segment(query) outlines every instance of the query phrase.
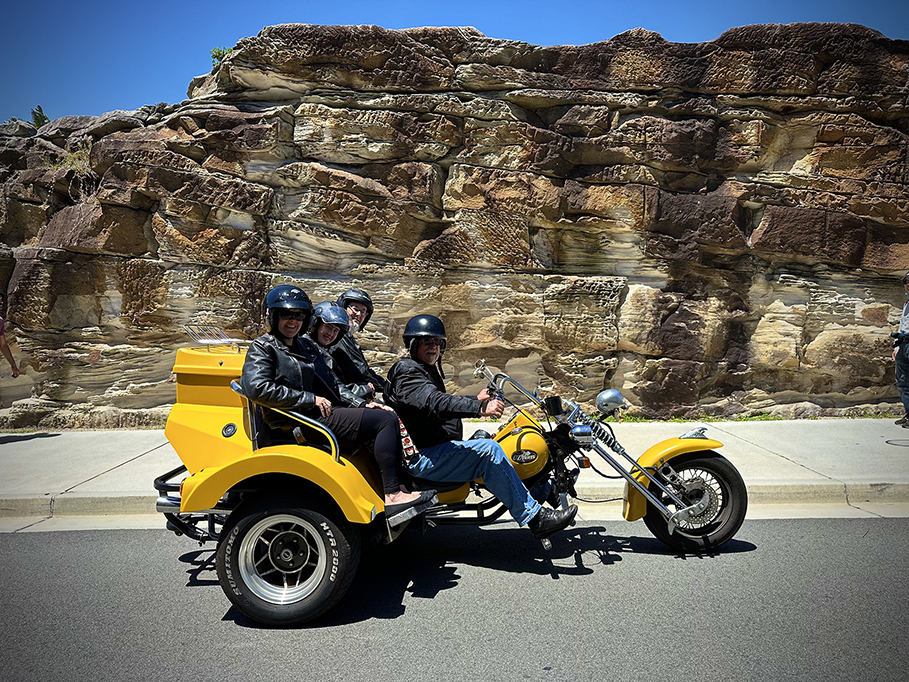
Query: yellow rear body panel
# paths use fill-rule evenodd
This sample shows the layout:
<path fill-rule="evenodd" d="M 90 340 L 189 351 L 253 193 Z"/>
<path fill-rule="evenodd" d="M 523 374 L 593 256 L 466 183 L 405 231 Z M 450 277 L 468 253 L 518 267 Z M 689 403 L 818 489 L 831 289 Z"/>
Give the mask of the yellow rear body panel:
<path fill-rule="evenodd" d="M 234 486 L 254 476 L 273 473 L 292 475 L 312 482 L 330 494 L 350 522 L 369 523 L 377 512 L 384 510 L 383 498 L 377 492 L 374 460 L 362 457 L 352 460 L 341 457 L 340 463 L 322 449 L 306 445 L 279 445 L 253 451 L 245 400 L 230 388 L 230 383 L 241 376 L 245 353 L 227 345 L 213 348 L 178 348 L 174 370 L 177 377 L 177 400 L 168 418 L 164 433 L 190 473 L 181 488 L 181 513 L 212 509 L 224 494 Z"/>
<path fill-rule="evenodd" d="M 675 457 L 688 453 L 714 449 L 724 446 L 721 442 L 710 439 L 688 438 L 689 439 L 673 438 L 656 443 L 643 453 L 636 462 L 640 468 L 656 468 Z M 624 487 L 623 500 L 623 517 L 629 521 L 634 521 L 643 517 L 647 509 L 647 501 L 643 494 L 626 482 Z M 633 477 L 649 489 L 649 479 L 639 470 L 635 471 Z"/>
<path fill-rule="evenodd" d="M 174 369 L 177 379 L 177 403 L 184 403 L 225 407 L 232 406 L 243 407 L 242 398 L 230 388 L 231 379 L 239 379 L 245 359 L 245 351 L 239 351 L 228 346 L 218 346 L 210 349 L 202 348 L 181 348 L 177 351 Z"/>
<path fill-rule="evenodd" d="M 237 460 L 221 466 L 204 469 L 186 479 L 182 487 L 181 502 L 181 512 L 189 512 L 212 508 L 224 493 L 235 485 L 258 475 L 278 472 L 295 476 L 315 484 L 327 492 L 337 503 L 348 520 L 355 523 L 370 523 L 374 513 L 384 510 L 383 500 L 366 481 L 358 469 L 343 457 L 340 464 L 323 450 L 306 446 L 290 445 L 264 448 Z"/>
<path fill-rule="evenodd" d="M 251 456 L 252 446 L 247 423 L 245 419 L 246 411 L 242 406 L 228 407 L 178 403 L 172 407 L 165 428 L 165 435 L 180 457 L 190 474 L 194 474 L 202 469 L 223 465 L 241 458 Z M 237 431 L 231 436 L 225 436 L 225 428 L 232 424 Z"/>

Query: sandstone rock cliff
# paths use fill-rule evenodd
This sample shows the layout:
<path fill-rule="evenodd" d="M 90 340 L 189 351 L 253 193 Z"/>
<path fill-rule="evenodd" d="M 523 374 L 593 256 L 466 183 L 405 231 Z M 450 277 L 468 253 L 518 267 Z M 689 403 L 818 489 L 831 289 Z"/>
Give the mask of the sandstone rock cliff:
<path fill-rule="evenodd" d="M 674 44 L 640 28 L 593 45 L 545 47 L 487 38 L 474 29 L 432 28 L 391 31 L 376 27 L 272 26 L 245 40 L 210 74 L 194 79 L 185 102 L 93 117 L 65 116 L 37 130 L 19 122 L 0 125 L 0 280 L 8 286 L 11 336 L 25 372 L 18 380 L 2 379 L 3 425 L 115 426 L 159 423 L 174 395 L 170 366 L 185 323 L 210 323 L 251 337 L 259 332 L 263 293 L 276 282 L 297 281 L 318 302 L 354 285 L 369 290 L 379 306 L 361 341 L 383 371 L 394 361 L 405 321 L 418 312 L 439 314 L 450 331 L 447 374 L 454 388 L 472 387 L 471 364 L 481 356 L 532 386 L 542 380 L 569 397 L 589 400 L 603 387 L 618 387 L 647 416 L 727 414 L 765 408 L 798 415 L 896 404 L 888 336 L 903 300 L 893 274 L 909 271 L 909 45 L 858 25 L 796 24 L 738 27 L 705 44 Z"/>

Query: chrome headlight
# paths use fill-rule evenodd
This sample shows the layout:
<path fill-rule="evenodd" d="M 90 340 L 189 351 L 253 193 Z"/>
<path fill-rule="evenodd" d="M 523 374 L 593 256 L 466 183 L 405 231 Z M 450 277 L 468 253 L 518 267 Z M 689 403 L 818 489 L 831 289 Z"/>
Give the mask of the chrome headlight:
<path fill-rule="evenodd" d="M 608 415 L 612 415 L 616 410 L 625 409 L 626 405 L 623 397 L 618 389 L 608 389 L 599 393 L 595 402 L 597 410 L 602 413 Z"/>
<path fill-rule="evenodd" d="M 570 438 L 580 445 L 585 446 L 591 445 L 593 441 L 593 436 L 591 427 L 588 425 L 577 425 L 570 430 Z"/>

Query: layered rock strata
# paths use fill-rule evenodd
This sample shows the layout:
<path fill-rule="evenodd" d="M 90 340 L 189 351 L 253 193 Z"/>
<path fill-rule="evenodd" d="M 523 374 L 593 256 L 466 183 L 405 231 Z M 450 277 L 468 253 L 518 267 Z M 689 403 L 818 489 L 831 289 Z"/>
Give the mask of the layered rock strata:
<path fill-rule="evenodd" d="M 10 335 L 25 371 L 0 389 L 4 425 L 129 426 L 158 423 L 175 396 L 171 370 L 175 348 L 187 342 L 182 324 L 211 324 L 250 338 L 260 332 L 264 292 L 278 282 L 297 282 L 318 302 L 353 286 L 368 289 L 378 306 L 361 342 L 382 372 L 396 359 L 406 319 L 419 312 L 441 315 L 450 333 L 445 369 L 453 390 L 475 388 L 471 366 L 481 356 L 529 386 L 539 384 L 586 402 L 604 387 L 619 387 L 638 411 L 652 418 L 774 410 L 793 416 L 888 408 L 896 403 L 888 336 L 904 299 L 893 275 L 909 270 L 909 44 L 857 25 L 797 24 L 741 27 L 703 44 L 674 44 L 640 28 L 593 45 L 546 47 L 485 37 L 474 29 L 432 28 L 391 31 L 375 27 L 275 26 L 241 42 L 211 74 L 194 79 L 185 102 L 93 117 L 67 116 L 37 129 L 18 121 L 0 125 L 0 275 L 9 293 Z"/>

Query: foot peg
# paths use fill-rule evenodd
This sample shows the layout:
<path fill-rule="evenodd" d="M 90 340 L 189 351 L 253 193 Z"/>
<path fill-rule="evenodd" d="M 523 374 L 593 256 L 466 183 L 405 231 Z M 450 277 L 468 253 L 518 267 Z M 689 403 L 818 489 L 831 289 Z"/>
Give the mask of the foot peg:
<path fill-rule="evenodd" d="M 438 503 L 438 496 L 433 494 L 430 499 L 418 501 L 417 503 L 391 515 L 386 514 L 386 520 L 389 526 L 393 528 L 398 526 L 406 522 L 423 513 Z M 393 505 L 388 506 L 393 508 Z"/>

